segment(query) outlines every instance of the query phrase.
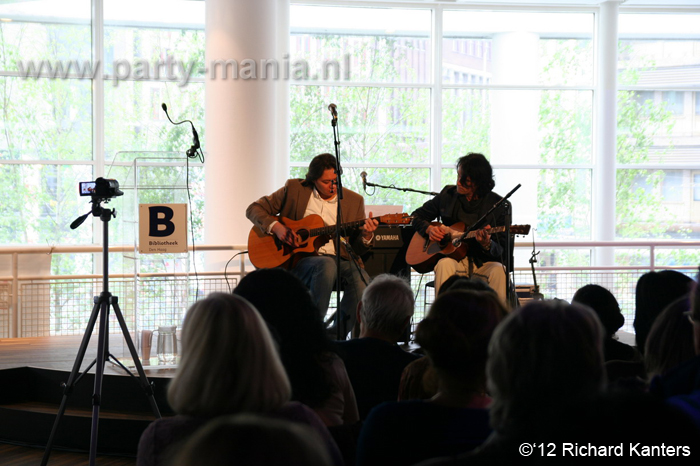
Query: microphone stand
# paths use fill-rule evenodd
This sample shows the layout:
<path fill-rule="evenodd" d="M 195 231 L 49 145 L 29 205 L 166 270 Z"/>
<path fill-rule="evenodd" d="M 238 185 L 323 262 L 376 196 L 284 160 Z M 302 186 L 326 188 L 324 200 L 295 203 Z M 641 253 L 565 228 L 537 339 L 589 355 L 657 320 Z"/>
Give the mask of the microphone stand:
<path fill-rule="evenodd" d="M 336 260 L 336 340 L 345 339 L 348 332 L 352 333 L 352 328 L 348 329 L 344 329 L 345 320 L 340 308 L 340 295 L 342 283 L 340 262 L 341 258 L 341 248 L 344 243 L 350 260 L 355 264 L 359 271 L 360 279 L 365 280 L 356 259 L 356 255 L 348 242 L 343 241 L 341 233 L 341 225 L 343 224 L 342 215 L 341 202 L 343 198 L 342 175 L 342 168 L 340 160 L 340 153 L 339 148 L 340 144 L 337 126 L 337 108 L 335 104 L 331 103 L 328 108 L 332 115 L 331 124 L 333 129 L 336 166 L 337 209 L 335 230 Z"/>
<path fill-rule="evenodd" d="M 342 336 L 348 335 L 341 335 L 343 326 L 342 317 L 340 310 L 340 297 L 342 280 L 341 275 L 340 256 L 342 215 L 341 202 L 343 198 L 342 179 L 342 168 L 340 160 L 340 153 L 339 148 L 340 144 L 337 126 L 337 113 L 335 103 L 328 106 L 332 116 L 331 123 L 333 131 L 335 155 L 336 159 L 336 167 L 335 171 L 337 176 L 336 180 L 337 198 L 337 207 L 334 244 L 336 248 L 335 261 L 336 259 L 336 316 L 335 320 L 336 326 L 336 340 L 340 340 Z"/>
<path fill-rule="evenodd" d="M 535 235 L 533 230 L 533 248 L 532 252 L 531 257 L 529 261 L 531 268 L 533 279 L 533 290 L 531 294 L 534 300 L 543 300 L 544 298 L 542 293 L 540 293 L 539 285 L 537 283 L 535 268 L 534 264 L 537 262 L 537 257 L 540 253 L 540 251 L 535 252 L 536 249 L 535 244 Z"/>
<path fill-rule="evenodd" d="M 374 183 L 370 182 L 365 182 L 366 186 L 383 188 L 396 190 L 404 192 L 413 192 L 423 194 L 436 196 L 440 193 L 427 191 L 418 190 L 410 188 L 404 188 L 393 186 L 387 186 Z"/>
<path fill-rule="evenodd" d="M 469 232 L 480 228 L 486 221 L 489 215 L 502 205 L 506 203 L 507 199 L 516 191 L 522 186 L 519 183 L 515 188 L 510 191 L 506 196 L 502 198 L 495 204 L 479 219 L 471 226 L 465 230 L 464 234 L 455 240 L 455 242 L 460 242 L 466 237 Z M 507 224 L 506 227 L 510 227 Z M 509 228 L 506 229 L 509 231 Z"/>
<path fill-rule="evenodd" d="M 464 233 L 452 241 L 454 246 L 458 246 L 467 236 L 469 232 L 481 228 L 486 222 L 488 217 L 497 209 L 503 206 L 505 210 L 506 225 L 505 226 L 506 240 L 503 263 L 506 269 L 506 293 L 512 306 L 514 299 L 514 290 L 511 289 L 514 280 L 510 279 L 510 274 L 515 272 L 512 269 L 513 260 L 511 250 L 511 243 L 510 226 L 512 215 L 512 204 L 506 200 L 522 186 L 519 184 L 496 203 L 479 219 L 471 226 L 466 229 Z"/>

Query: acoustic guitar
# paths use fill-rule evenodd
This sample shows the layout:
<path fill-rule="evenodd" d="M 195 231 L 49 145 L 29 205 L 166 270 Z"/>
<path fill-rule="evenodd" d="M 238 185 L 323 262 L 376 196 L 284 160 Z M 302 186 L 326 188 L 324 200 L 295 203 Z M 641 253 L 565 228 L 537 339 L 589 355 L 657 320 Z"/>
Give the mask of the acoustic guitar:
<path fill-rule="evenodd" d="M 319 248 L 331 240 L 335 233 L 336 225 L 326 226 L 319 215 L 310 215 L 300 220 L 296 221 L 283 217 L 279 217 L 278 221 L 288 227 L 298 235 L 300 243 L 297 247 L 293 247 L 283 242 L 275 235 L 269 235 L 265 233 L 258 227 L 253 227 L 249 233 L 248 242 L 248 252 L 250 260 L 256 268 L 269 268 L 278 267 L 291 268 L 297 261 L 306 256 L 317 254 Z M 412 219 L 407 213 L 400 214 L 389 214 L 371 218 L 382 224 L 394 225 L 411 223 Z M 345 231 L 358 228 L 364 225 L 366 219 L 344 223 L 340 225 L 341 230 Z"/>
<path fill-rule="evenodd" d="M 468 250 L 467 239 L 474 238 L 477 230 L 465 232 L 466 226 L 460 222 L 448 227 L 448 231 L 442 241 L 436 242 L 424 237 L 416 231 L 409 244 L 406 255 L 406 262 L 420 273 L 426 273 L 432 271 L 438 261 L 444 257 L 449 257 L 459 261 L 466 257 Z M 510 225 L 510 233 L 514 235 L 527 235 L 531 229 L 530 225 Z M 506 231 L 506 226 L 492 228 L 488 231 L 492 234 Z M 432 222 L 431 225 L 440 226 L 439 222 Z"/>

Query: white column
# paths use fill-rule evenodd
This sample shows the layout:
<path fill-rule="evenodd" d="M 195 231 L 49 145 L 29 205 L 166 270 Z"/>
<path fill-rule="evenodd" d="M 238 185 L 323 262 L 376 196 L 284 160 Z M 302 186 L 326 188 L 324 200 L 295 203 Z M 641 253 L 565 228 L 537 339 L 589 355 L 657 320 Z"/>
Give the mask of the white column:
<path fill-rule="evenodd" d="M 442 180 L 442 149 L 443 143 L 442 120 L 441 116 L 442 114 L 443 90 L 442 85 L 442 61 L 443 43 L 442 39 L 443 29 L 443 7 L 440 5 L 436 5 L 432 14 L 432 32 L 431 39 L 433 59 L 433 65 L 431 69 L 432 78 L 434 85 L 433 90 L 434 94 L 431 100 L 431 112 L 435 117 L 432 118 L 431 129 L 432 153 L 432 165 L 430 173 L 430 190 L 439 192 L 444 184 L 454 184 L 454 179 Z"/>
<path fill-rule="evenodd" d="M 206 159 L 205 164 L 205 242 L 209 244 L 244 244 L 252 224 L 245 218 L 245 209 L 255 199 L 280 187 L 286 177 L 287 144 L 288 107 L 288 95 L 279 92 L 284 74 L 284 57 L 288 50 L 280 50 L 289 34 L 288 0 L 207 0 L 205 29 L 206 33 L 206 63 L 208 74 L 205 86 Z M 222 78 L 222 65 L 214 78 L 213 63 L 218 60 L 225 61 L 235 60 L 239 68 L 238 78 L 233 80 L 230 69 L 227 79 Z M 230 256 L 230 252 L 207 256 L 207 270 L 221 270 Z M 263 80 L 261 60 L 277 60 L 279 67 L 279 79 L 269 76 Z M 255 69 L 254 78 L 250 73 L 251 68 Z"/>
<path fill-rule="evenodd" d="M 277 151 L 273 185 L 278 187 L 282 185 L 289 175 L 290 123 L 290 95 L 289 80 L 280 78 L 277 82 L 277 113 L 279 117 L 277 121 Z M 277 4 L 277 41 L 278 57 L 281 57 L 280 76 L 284 76 L 282 68 L 286 62 L 292 63 L 292 57 L 289 57 L 290 44 L 290 11 L 289 0 L 279 0 Z"/>
<path fill-rule="evenodd" d="M 616 173 L 616 136 L 617 114 L 617 73 L 618 11 L 620 0 L 604 2 L 600 8 L 597 33 L 597 88 L 595 101 L 596 135 L 596 147 L 593 174 L 593 204 L 592 209 L 593 241 L 613 241 L 615 237 Z M 614 248 L 596 248 L 593 259 L 593 265 L 598 266 L 614 265 Z"/>

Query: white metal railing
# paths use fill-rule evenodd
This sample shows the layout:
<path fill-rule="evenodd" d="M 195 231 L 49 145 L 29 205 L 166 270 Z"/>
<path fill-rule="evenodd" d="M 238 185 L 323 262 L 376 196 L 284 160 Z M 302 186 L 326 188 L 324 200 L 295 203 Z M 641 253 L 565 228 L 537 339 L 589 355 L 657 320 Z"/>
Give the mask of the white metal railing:
<path fill-rule="evenodd" d="M 0 276 L 0 338 L 12 338 L 26 336 L 37 336 L 44 332 L 38 331 L 26 332 L 22 330 L 23 326 L 22 319 L 29 312 L 22 312 L 22 297 L 32 296 L 32 290 L 47 284 L 85 283 L 94 284 L 95 294 L 99 294 L 102 274 L 49 275 L 20 273 L 20 255 L 87 254 L 102 253 L 102 245 L 86 245 L 84 246 L 9 246 L 0 247 L 0 260 L 10 264 L 10 275 Z M 253 268 L 244 255 L 240 255 L 223 271 L 197 271 L 196 276 L 199 280 L 230 280 L 237 281 Z M 217 251 L 232 251 L 232 256 L 246 250 L 246 245 L 196 245 L 194 249 L 198 253 Z M 156 280 L 160 278 L 173 278 L 195 276 L 194 273 L 139 273 L 136 277 L 141 280 Z M 134 280 L 134 274 L 116 273 L 109 272 L 111 286 L 118 286 L 118 283 L 127 280 Z M 134 250 L 134 246 L 109 246 L 109 253 L 128 253 Z M 47 301 L 52 302 L 49 298 L 35 299 L 31 306 L 48 306 Z M 32 310 L 36 313 L 44 313 L 48 314 L 48 310 Z M 44 294 L 51 294 L 50 290 Z M 10 261 L 5 260 L 10 256 Z M 23 287 L 27 292 L 22 292 Z"/>
<path fill-rule="evenodd" d="M 70 326 L 63 328 L 54 322 L 66 322 L 65 315 L 51 316 L 52 328 L 48 327 L 49 306 L 57 314 L 56 307 L 69 307 L 69 301 L 75 308 L 72 320 L 78 322 L 84 320 L 85 303 L 77 304 L 100 287 L 102 274 L 61 275 L 21 274 L 19 268 L 19 256 L 26 254 L 95 254 L 103 251 L 100 245 L 86 246 L 34 246 L 0 247 L 0 259 L 10 257 L 10 275 L 0 276 L 0 338 L 55 334 L 72 331 Z M 700 261 L 700 241 L 626 241 L 606 242 L 584 241 L 539 241 L 535 247 L 541 251 L 590 250 L 592 258 L 595 250 L 605 248 L 643 250 L 646 263 L 623 266 L 543 266 L 539 264 L 535 267 L 537 284 L 546 298 L 570 299 L 576 289 L 588 283 L 598 283 L 611 289 L 618 299 L 629 324 L 634 312 L 634 291 L 637 280 L 644 272 L 661 269 L 675 269 L 693 277 Z M 196 293 L 228 289 L 253 268 L 245 255 L 241 254 L 223 271 L 198 271 Z M 523 259 L 532 249 L 532 243 L 516 242 L 515 285 L 532 285 L 534 281 L 527 259 Z M 432 278 L 430 274 L 420 278 L 415 274 L 412 280 L 417 298 L 417 318 L 420 318 L 426 303 L 432 301 L 424 287 Z M 184 272 L 139 274 L 138 279 L 153 284 L 195 276 Z M 246 251 L 246 245 L 196 245 L 196 252 L 231 251 L 232 255 Z M 658 259 L 661 253 L 679 249 L 689 251 L 690 261 L 672 264 Z M 133 274 L 109 274 L 114 286 L 118 287 L 135 278 Z M 109 253 L 133 252 L 133 246 L 112 246 Z M 133 297 L 126 296 L 120 300 L 123 309 Z M 153 301 L 164 299 L 155 290 Z M 73 289 L 79 289 L 79 297 L 71 296 Z M 158 289 L 156 284 L 152 288 L 144 287 L 145 292 Z M 159 313 L 159 309 L 155 308 L 149 312 Z"/>

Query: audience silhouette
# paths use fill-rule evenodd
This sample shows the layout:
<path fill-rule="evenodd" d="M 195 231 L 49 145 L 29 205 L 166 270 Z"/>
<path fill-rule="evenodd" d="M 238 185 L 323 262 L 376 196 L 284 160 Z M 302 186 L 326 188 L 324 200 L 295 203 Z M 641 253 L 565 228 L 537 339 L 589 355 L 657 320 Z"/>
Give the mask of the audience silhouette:
<path fill-rule="evenodd" d="M 175 457 L 182 443 L 206 423 L 219 416 L 243 413 L 251 413 L 308 424 L 320 435 L 335 465 L 343 463 L 337 446 L 319 417 L 309 408 L 300 403 L 290 401 L 290 384 L 265 323 L 252 304 L 240 297 L 224 293 L 214 293 L 193 304 L 188 311 L 182 327 L 182 353 L 176 374 L 168 388 L 168 402 L 178 416 L 155 420 L 144 432 L 138 445 L 137 466 L 166 465 Z"/>
<path fill-rule="evenodd" d="M 299 279 L 282 268 L 255 270 L 243 278 L 233 292 L 247 299 L 258 309 L 278 344 L 280 355 L 292 387 L 292 399 L 299 401 L 314 409 L 327 426 L 335 426 L 343 424 L 353 424 L 359 421 L 359 416 L 355 396 L 342 359 L 336 353 L 336 348 L 326 334 L 322 320 L 308 290 Z"/>
<path fill-rule="evenodd" d="M 655 319 L 664 309 L 668 305 L 689 292 L 693 282 L 691 278 L 677 271 L 671 270 L 663 270 L 658 272 L 654 271 L 643 274 L 638 280 L 635 292 L 635 311 L 634 326 L 637 349 L 643 354 L 647 337 Z"/>
<path fill-rule="evenodd" d="M 231 465 L 246 466 L 331 466 L 331 460 L 317 433 L 309 427 L 287 421 L 248 414 L 231 416 L 223 416 L 212 421 L 198 431 L 184 446 L 172 466 L 227 466 Z"/>
<path fill-rule="evenodd" d="M 339 354 L 343 359 L 356 396 L 360 418 L 364 420 L 371 409 L 382 402 L 397 400 L 400 379 L 405 366 L 421 357 L 403 350 L 397 344 L 404 336 L 413 314 L 415 305 L 413 291 L 405 279 L 389 274 L 381 274 L 373 279 L 363 293 L 357 312 L 357 322 L 361 325 L 359 338 L 337 342 Z"/>
<path fill-rule="evenodd" d="M 439 296 L 432 305 L 428 315 L 417 327 L 416 342 L 420 344 L 434 369 L 438 380 L 437 394 L 429 400 L 420 400 L 385 403 L 372 410 L 362 429 L 358 443 L 357 465 L 409 465 L 421 460 L 442 455 L 451 455 L 471 450 L 481 444 L 490 433 L 487 406 L 491 400 L 486 394 L 486 379 L 485 370 L 488 346 L 492 333 L 506 312 L 495 293 L 451 289 Z"/>
<path fill-rule="evenodd" d="M 637 282 L 635 325 L 640 352 L 614 339 L 624 320 L 616 297 L 604 287 L 592 283 L 577 290 L 570 305 L 563 300 L 533 301 L 508 313 L 493 291 L 469 279 L 454 277 L 444 284 L 424 320 L 418 325 L 414 339 L 424 357 L 406 352 L 396 344 L 409 324 L 415 304 L 412 290 L 405 280 L 389 275 L 377 276 L 367 288 L 356 312 L 361 326 L 360 339 L 334 344 L 328 337 L 307 288 L 295 276 L 281 269 L 259 269 L 243 277 L 233 294 L 214 293 L 190 307 L 182 329 L 182 359 L 168 391 L 168 399 L 177 416 L 153 422 L 140 438 L 137 466 L 210 464 L 373 465 L 420 465 L 571 464 L 585 448 L 586 460 L 600 456 L 633 458 L 635 451 L 664 444 L 673 449 L 677 459 L 695 459 L 700 451 L 700 294 L 697 283 L 675 271 L 648 272 Z M 646 367 L 649 385 L 640 379 L 633 392 L 623 384 L 607 385 L 606 369 L 616 363 Z M 536 449 L 524 457 L 521 445 L 555 445 L 560 455 L 554 460 Z M 568 458 L 563 454 L 563 445 L 571 445 Z"/>
<path fill-rule="evenodd" d="M 631 346 L 625 344 L 615 339 L 615 334 L 624 324 L 625 320 L 617 300 L 613 294 L 607 289 L 597 284 L 588 284 L 576 291 L 571 302 L 579 303 L 590 307 L 597 315 L 604 329 L 605 333 L 603 343 L 604 361 L 612 360 L 635 361 L 640 359 L 639 353 Z"/>

